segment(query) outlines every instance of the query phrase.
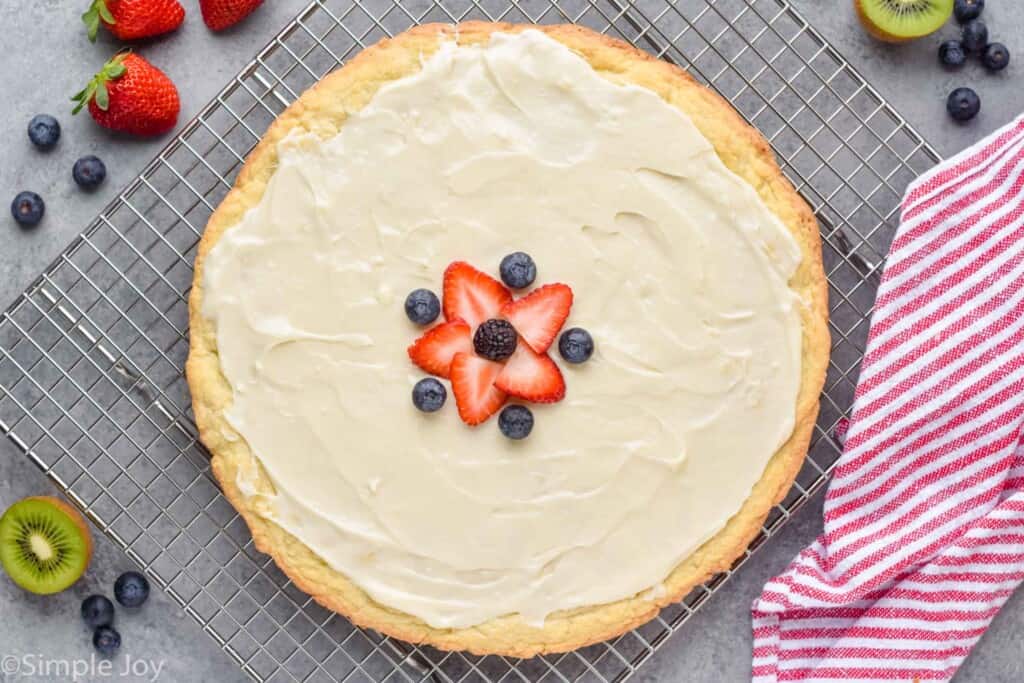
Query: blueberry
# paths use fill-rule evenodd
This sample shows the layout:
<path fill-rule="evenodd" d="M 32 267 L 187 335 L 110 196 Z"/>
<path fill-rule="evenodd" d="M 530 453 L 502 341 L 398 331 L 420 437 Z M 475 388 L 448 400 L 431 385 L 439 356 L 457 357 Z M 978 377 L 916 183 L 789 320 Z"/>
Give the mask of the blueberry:
<path fill-rule="evenodd" d="M 504 257 L 500 264 L 500 275 L 503 282 L 509 287 L 515 289 L 525 288 L 534 282 L 537 274 L 536 264 L 530 256 L 523 252 L 514 252 Z"/>
<path fill-rule="evenodd" d="M 481 324 L 476 331 L 473 338 L 474 348 L 477 354 L 490 360 L 499 361 L 506 359 L 515 351 L 517 344 L 517 334 L 513 326 L 508 321 L 499 319 L 490 319 Z"/>
<path fill-rule="evenodd" d="M 81 607 L 81 615 L 87 626 L 92 629 L 95 629 L 102 626 L 108 626 L 113 623 L 114 615 L 114 606 L 109 599 L 101 595 L 92 595 L 83 600 Z"/>
<path fill-rule="evenodd" d="M 81 158 L 74 163 L 73 170 L 73 179 L 81 188 L 89 190 L 96 188 L 105 180 L 107 171 L 104 162 L 95 156 L 90 155 Z"/>
<path fill-rule="evenodd" d="M 28 126 L 28 136 L 33 145 L 41 149 L 50 149 L 56 145 L 61 135 L 61 129 L 58 121 L 52 116 L 44 114 L 40 114 L 33 117 Z"/>
<path fill-rule="evenodd" d="M 1003 70 L 1009 64 L 1010 58 L 1010 54 L 1006 46 L 997 42 L 988 45 L 985 49 L 982 58 L 984 66 L 989 70 L 995 72 Z"/>
<path fill-rule="evenodd" d="M 425 289 L 415 289 L 407 297 L 404 305 L 406 314 L 411 321 L 420 325 L 426 325 L 436 320 L 440 313 L 441 307 L 439 299 L 432 291 Z"/>
<path fill-rule="evenodd" d="M 25 227 L 31 227 L 37 225 L 42 219 L 45 212 L 45 204 L 42 198 L 37 194 L 33 192 L 26 191 L 18 194 L 11 203 L 11 213 L 15 220 L 21 225 Z"/>
<path fill-rule="evenodd" d="M 576 364 L 586 362 L 594 352 L 594 343 L 590 333 L 581 328 L 570 328 L 562 333 L 559 339 L 558 346 L 560 354 L 567 362 Z"/>
<path fill-rule="evenodd" d="M 973 118 L 979 113 L 981 106 L 980 100 L 975 91 L 967 87 L 960 87 L 951 92 L 947 100 L 947 110 L 951 117 L 956 120 L 961 122 L 965 122 Z"/>
<path fill-rule="evenodd" d="M 966 54 L 962 45 L 959 41 L 951 40 L 942 43 L 939 48 L 938 56 L 940 61 L 944 66 L 951 67 L 958 67 L 963 65 L 966 61 Z"/>
<path fill-rule="evenodd" d="M 980 54 L 988 44 L 988 31 L 985 23 L 980 20 L 973 20 L 963 26 L 962 33 L 962 43 L 965 50 L 970 54 Z"/>
<path fill-rule="evenodd" d="M 525 406 L 513 404 L 505 407 L 499 415 L 499 427 L 501 432 L 507 437 L 514 440 L 518 440 L 526 438 L 531 433 L 534 423 L 534 418 L 532 412 Z"/>
<path fill-rule="evenodd" d="M 975 19 L 980 16 L 984 8 L 985 0 L 955 0 L 954 9 L 954 14 L 958 22 L 962 24 Z"/>
<path fill-rule="evenodd" d="M 115 655 L 121 644 L 121 636 L 116 630 L 109 626 L 100 626 L 94 631 L 93 638 L 93 644 L 96 650 L 105 656 L 109 657 Z"/>
<path fill-rule="evenodd" d="M 139 607 L 147 600 L 150 588 L 148 581 L 141 573 L 130 571 L 121 575 L 116 581 L 114 587 L 114 595 L 117 602 L 126 607 Z"/>
<path fill-rule="evenodd" d="M 416 408 L 424 412 L 434 412 L 440 409 L 444 405 L 447 395 L 446 389 L 442 383 L 436 379 L 432 378 L 423 378 L 414 385 L 412 393 L 412 399 Z"/>

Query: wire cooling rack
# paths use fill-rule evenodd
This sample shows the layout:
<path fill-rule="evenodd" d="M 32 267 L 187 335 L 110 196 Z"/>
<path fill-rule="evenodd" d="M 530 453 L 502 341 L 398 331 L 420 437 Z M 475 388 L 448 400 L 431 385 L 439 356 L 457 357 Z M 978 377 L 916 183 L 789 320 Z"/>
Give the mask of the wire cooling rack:
<path fill-rule="evenodd" d="M 710 83 L 770 139 L 785 171 L 819 216 L 830 288 L 832 354 L 820 417 L 807 461 L 788 497 L 773 512 L 738 568 L 823 484 L 840 450 L 834 429 L 850 408 L 879 270 L 894 230 L 899 197 L 907 183 L 940 157 L 794 10 L 780 0 L 317 0 L 297 16 L 183 131 L 0 318 L 0 428 L 255 679 L 280 681 L 624 681 L 728 579 L 731 571 L 717 577 L 645 626 L 614 640 L 572 653 L 520 661 L 497 656 L 477 657 L 410 646 L 358 628 L 316 605 L 254 548 L 246 527 L 217 489 L 194 426 L 182 367 L 187 353 L 187 298 L 196 243 L 212 210 L 228 191 L 244 158 L 276 115 L 309 86 L 365 46 L 422 22 L 480 19 L 546 23 L 574 22 L 623 38 Z"/>

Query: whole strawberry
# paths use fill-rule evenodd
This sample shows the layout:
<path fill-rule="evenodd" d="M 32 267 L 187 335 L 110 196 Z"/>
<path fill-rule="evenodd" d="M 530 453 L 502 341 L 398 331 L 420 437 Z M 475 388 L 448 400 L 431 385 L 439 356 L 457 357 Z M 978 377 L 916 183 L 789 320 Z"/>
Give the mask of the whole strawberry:
<path fill-rule="evenodd" d="M 209 28 L 215 31 L 223 30 L 241 21 L 261 5 L 263 0 L 200 0 L 200 7 L 204 21 Z"/>
<path fill-rule="evenodd" d="M 148 38 L 176 30 L 184 20 L 185 10 L 177 0 L 93 0 L 91 6 L 82 16 L 82 20 L 86 25 L 90 41 L 95 42 L 99 26 L 103 24 L 113 35 L 122 40 L 132 40 Z"/>
<path fill-rule="evenodd" d="M 133 53 L 120 53 L 108 62 L 86 87 L 71 99 L 78 103 L 72 112 L 76 114 L 86 105 L 97 124 L 110 129 L 145 136 L 159 135 L 175 127 L 180 109 L 179 93 L 172 81 L 161 71 L 141 57 Z"/>

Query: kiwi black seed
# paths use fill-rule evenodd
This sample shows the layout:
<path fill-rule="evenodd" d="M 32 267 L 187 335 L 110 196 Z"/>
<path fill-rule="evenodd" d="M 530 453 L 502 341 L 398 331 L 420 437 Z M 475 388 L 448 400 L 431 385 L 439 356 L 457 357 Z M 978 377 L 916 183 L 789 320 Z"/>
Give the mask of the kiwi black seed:
<path fill-rule="evenodd" d="M 86 522 L 74 508 L 60 500 L 49 497 L 32 497 L 15 503 L 0 518 L 0 563 L 13 581 L 25 590 L 38 594 L 49 594 L 59 592 L 71 586 L 83 574 L 91 559 L 92 541 Z"/>
<path fill-rule="evenodd" d="M 862 22 L 870 33 L 881 40 L 889 42 L 904 42 L 930 34 L 942 27 L 952 14 L 955 0 L 854 0 L 855 7 Z"/>

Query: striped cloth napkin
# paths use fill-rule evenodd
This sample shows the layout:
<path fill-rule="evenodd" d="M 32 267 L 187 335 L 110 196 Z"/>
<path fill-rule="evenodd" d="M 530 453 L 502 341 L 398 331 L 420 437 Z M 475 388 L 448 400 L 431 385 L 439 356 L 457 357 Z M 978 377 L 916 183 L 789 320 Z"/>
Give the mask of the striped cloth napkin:
<path fill-rule="evenodd" d="M 884 270 L 843 453 L 825 497 L 823 534 L 767 585 L 753 606 L 753 680 L 757 683 L 781 681 L 949 681 L 1024 574 L 1024 117 L 913 182 L 901 206 L 901 222 Z"/>

